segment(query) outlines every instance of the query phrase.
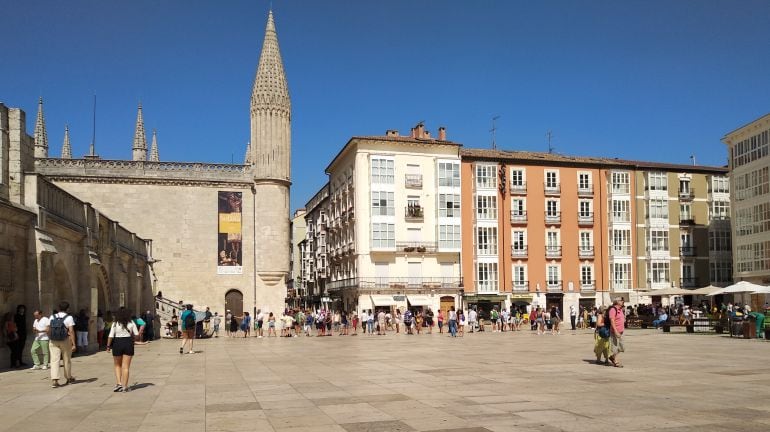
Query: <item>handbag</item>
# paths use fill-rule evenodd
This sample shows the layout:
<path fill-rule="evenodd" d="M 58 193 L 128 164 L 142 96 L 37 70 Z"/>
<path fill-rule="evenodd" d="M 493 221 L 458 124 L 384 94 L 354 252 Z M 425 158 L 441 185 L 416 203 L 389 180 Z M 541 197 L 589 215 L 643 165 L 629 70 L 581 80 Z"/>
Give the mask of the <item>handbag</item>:
<path fill-rule="evenodd" d="M 599 327 L 597 331 L 600 337 L 604 339 L 606 339 L 610 337 L 610 331 L 609 327 L 605 326 L 601 326 L 603 327 Z"/>

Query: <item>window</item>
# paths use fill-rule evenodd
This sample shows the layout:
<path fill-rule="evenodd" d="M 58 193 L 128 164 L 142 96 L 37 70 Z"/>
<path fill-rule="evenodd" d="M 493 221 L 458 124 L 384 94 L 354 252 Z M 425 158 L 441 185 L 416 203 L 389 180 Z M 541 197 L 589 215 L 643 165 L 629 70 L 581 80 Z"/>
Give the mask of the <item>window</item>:
<path fill-rule="evenodd" d="M 512 275 L 513 273 L 513 284 L 515 288 L 526 288 L 527 284 L 526 277 L 526 265 L 514 265 Z"/>
<path fill-rule="evenodd" d="M 612 263 L 612 281 L 614 289 L 630 289 L 631 285 L 630 281 L 631 263 Z"/>
<path fill-rule="evenodd" d="M 395 233 L 394 224 L 378 223 L 372 223 L 372 249 L 395 248 Z"/>
<path fill-rule="evenodd" d="M 730 218 L 730 205 L 729 201 L 713 201 L 711 204 L 711 210 L 710 208 L 711 216 L 711 220 L 722 220 Z"/>
<path fill-rule="evenodd" d="M 460 217 L 460 194 L 439 194 L 439 217 Z"/>
<path fill-rule="evenodd" d="M 710 282 L 732 282 L 732 262 L 709 262 L 710 270 Z"/>
<path fill-rule="evenodd" d="M 372 191 L 372 216 L 392 216 L 395 214 L 394 209 L 394 192 L 377 191 Z"/>
<path fill-rule="evenodd" d="M 477 292 L 498 292 L 498 276 L 497 263 L 487 263 L 481 262 L 477 264 Z"/>
<path fill-rule="evenodd" d="M 579 203 L 579 217 L 584 218 L 590 218 L 592 215 L 592 201 L 590 200 L 580 200 Z"/>
<path fill-rule="evenodd" d="M 546 177 L 546 181 L 545 186 L 547 190 L 553 190 L 558 189 L 559 185 L 558 178 L 558 171 L 546 171 L 545 173 Z"/>
<path fill-rule="evenodd" d="M 685 195 L 686 195 L 690 194 L 691 190 L 690 183 L 690 179 L 680 179 L 679 182 L 679 193 Z"/>
<path fill-rule="evenodd" d="M 630 184 L 629 179 L 630 177 L 628 172 L 612 172 L 611 179 L 611 192 L 617 194 L 628 194 L 630 191 Z"/>
<path fill-rule="evenodd" d="M 558 287 L 561 285 L 560 272 L 560 265 L 547 265 L 547 283 L 548 287 Z"/>
<path fill-rule="evenodd" d="M 715 177 L 717 176 L 711 178 L 711 193 L 729 193 L 729 179 L 726 177 Z"/>
<path fill-rule="evenodd" d="M 652 219 L 668 219 L 668 204 L 667 200 L 663 199 L 650 199 L 648 203 L 648 217 Z"/>
<path fill-rule="evenodd" d="M 497 255 L 497 228 L 493 227 L 476 227 L 476 246 L 477 254 L 482 255 Z"/>
<path fill-rule="evenodd" d="M 460 249 L 461 245 L 461 238 L 460 225 L 439 225 L 439 248 L 444 249 Z"/>
<path fill-rule="evenodd" d="M 497 169 L 495 165 L 476 165 L 476 184 L 477 188 L 486 189 L 492 189 L 496 188 L 497 184 Z"/>
<path fill-rule="evenodd" d="M 549 217 L 557 217 L 559 216 L 558 209 L 558 200 L 552 199 L 548 199 L 546 202 L 546 216 Z"/>
<path fill-rule="evenodd" d="M 559 237 L 559 232 L 557 231 L 547 231 L 546 234 L 546 248 L 549 249 L 557 248 L 560 246 Z"/>
<path fill-rule="evenodd" d="M 516 168 L 511 170 L 511 189 L 523 189 L 525 186 L 524 169 Z"/>
<path fill-rule="evenodd" d="M 741 175 L 737 175 L 734 177 L 735 185 L 734 195 L 736 200 L 738 201 L 764 195 L 770 193 L 769 170 L 767 166 L 766 166 Z"/>
<path fill-rule="evenodd" d="M 747 164 L 764 157 L 768 156 L 768 144 L 770 140 L 770 131 L 766 130 L 737 143 L 732 146 L 731 159 L 733 168 Z"/>
<path fill-rule="evenodd" d="M 669 232 L 666 230 L 650 230 L 650 237 L 649 250 L 657 252 L 665 252 L 669 251 Z"/>
<path fill-rule="evenodd" d="M 450 187 L 460 187 L 460 164 L 455 162 L 438 162 L 439 182 L 439 186 Z"/>
<path fill-rule="evenodd" d="M 526 252 L 526 232 L 522 230 L 512 231 L 512 248 L 514 252 Z"/>
<path fill-rule="evenodd" d="M 731 233 L 728 231 L 710 231 L 709 234 L 709 250 L 716 252 L 731 252 Z"/>
<path fill-rule="evenodd" d="M 496 196 L 490 195 L 477 195 L 477 219 L 489 219 L 493 220 L 497 219 L 497 215 Z"/>
<path fill-rule="evenodd" d="M 371 159 L 371 183 L 378 184 L 394 184 L 394 159 L 374 158 Z"/>
<path fill-rule="evenodd" d="M 680 231 L 680 247 L 685 248 L 693 248 L 692 234 L 689 232 L 684 231 Z"/>
<path fill-rule="evenodd" d="M 663 191 L 667 191 L 667 178 L 665 173 L 649 172 L 647 179 L 648 183 L 647 188 L 652 191 L 654 190 Z"/>
<path fill-rule="evenodd" d="M 649 279 L 652 284 L 664 284 L 668 285 L 670 281 L 670 266 L 669 262 L 658 262 L 654 261 L 650 263 L 650 270 Z"/>
<path fill-rule="evenodd" d="M 581 286 L 594 286 L 593 273 L 593 266 L 589 265 L 580 265 L 580 278 Z"/>
<path fill-rule="evenodd" d="M 611 248 L 613 255 L 630 255 L 630 230 L 626 229 L 613 229 L 611 235 L 611 239 L 612 243 Z"/>
<path fill-rule="evenodd" d="M 689 203 L 681 203 L 680 206 L 680 221 L 688 220 L 692 220 L 691 209 L 691 204 Z"/>
<path fill-rule="evenodd" d="M 580 251 L 591 251 L 593 247 L 593 238 L 592 240 L 593 235 L 592 231 L 580 231 L 579 236 L 579 245 Z"/>
<path fill-rule="evenodd" d="M 520 217 L 526 215 L 525 204 L 525 199 L 511 199 L 511 212 L 512 216 L 516 216 Z"/>
<path fill-rule="evenodd" d="M 591 188 L 590 173 L 584 172 L 580 172 L 582 173 L 578 173 L 578 189 L 584 191 L 591 190 Z"/>
<path fill-rule="evenodd" d="M 630 200 L 612 200 L 612 222 L 630 222 L 630 209 L 629 211 L 630 204 Z"/>

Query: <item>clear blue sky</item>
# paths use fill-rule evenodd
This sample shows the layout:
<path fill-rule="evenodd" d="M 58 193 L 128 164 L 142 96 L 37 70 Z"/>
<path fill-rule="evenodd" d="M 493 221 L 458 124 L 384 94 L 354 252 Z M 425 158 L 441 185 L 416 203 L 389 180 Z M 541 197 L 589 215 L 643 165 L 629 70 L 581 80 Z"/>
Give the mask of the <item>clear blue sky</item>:
<path fill-rule="evenodd" d="M 556 152 L 686 163 L 694 153 L 699 164 L 725 165 L 727 152 L 719 140 L 725 133 L 770 111 L 770 2 L 765 0 L 633 1 L 273 1 L 281 49 L 289 81 L 293 111 L 293 170 L 292 209 L 302 206 L 325 181 L 323 169 L 351 135 L 382 134 L 391 127 L 405 133 L 421 119 L 434 134 L 439 125 L 447 126 L 448 138 L 470 147 L 489 147 L 491 118 L 498 114 L 498 145 L 506 149 L 546 150 L 545 131 L 553 130 Z M 97 151 L 104 159 L 130 159 L 137 101 L 142 100 L 147 130 L 158 129 L 161 160 L 221 162 L 241 161 L 249 135 L 249 99 L 269 6 L 267 1 L 15 1 L 3 1 L 3 52 L 0 58 L 0 102 L 27 110 L 29 131 L 33 131 L 37 97 L 43 95 L 52 154 L 59 155 L 65 122 L 70 124 L 74 156 L 86 154 L 90 140 L 92 93 L 98 94 Z"/>

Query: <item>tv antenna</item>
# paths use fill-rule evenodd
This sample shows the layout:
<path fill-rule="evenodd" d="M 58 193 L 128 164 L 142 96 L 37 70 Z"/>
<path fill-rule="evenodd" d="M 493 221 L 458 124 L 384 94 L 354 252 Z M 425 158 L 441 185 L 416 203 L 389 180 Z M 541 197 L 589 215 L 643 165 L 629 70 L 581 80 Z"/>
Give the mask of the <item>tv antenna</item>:
<path fill-rule="evenodd" d="M 547 141 L 548 147 L 548 153 L 551 154 L 554 152 L 554 148 L 552 145 L 553 134 L 551 130 L 548 130 L 546 134 Z"/>
<path fill-rule="evenodd" d="M 496 116 L 492 117 L 492 127 L 490 130 L 492 138 L 492 149 L 496 151 L 496 131 L 497 129 L 496 124 L 496 120 L 500 118 L 499 114 Z"/>

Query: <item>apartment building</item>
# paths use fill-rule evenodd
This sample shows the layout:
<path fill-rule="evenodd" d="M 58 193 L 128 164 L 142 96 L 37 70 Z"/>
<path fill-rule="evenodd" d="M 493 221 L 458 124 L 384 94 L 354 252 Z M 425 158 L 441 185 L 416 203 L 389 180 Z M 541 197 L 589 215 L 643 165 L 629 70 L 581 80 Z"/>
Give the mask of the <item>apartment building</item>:
<path fill-rule="evenodd" d="M 303 306 L 320 306 L 324 303 L 329 303 L 330 299 L 326 296 L 325 287 L 329 273 L 327 240 L 329 189 L 328 182 L 305 204 L 305 216 L 306 228 L 305 239 L 299 242 L 299 248 L 302 262 L 300 268 L 300 276 L 303 295 Z"/>
<path fill-rule="evenodd" d="M 516 305 L 558 306 L 564 310 L 573 305 L 608 304 L 611 297 L 620 295 L 634 303 L 655 300 L 648 291 L 673 286 L 696 287 L 727 282 L 730 256 L 723 248 L 729 241 L 729 221 L 725 198 L 729 196 L 724 168 L 650 163 L 603 158 L 577 157 L 535 152 L 462 149 L 462 262 L 465 303 L 487 310 L 492 306 L 505 307 Z"/>
<path fill-rule="evenodd" d="M 294 306 L 301 306 L 304 300 L 307 296 L 304 285 L 301 278 L 302 276 L 301 268 L 303 264 L 301 249 L 301 244 L 306 238 L 306 228 L 305 209 L 301 208 L 296 210 L 291 220 L 290 232 L 291 236 L 290 240 L 291 244 L 290 269 L 289 281 L 287 283 L 287 304 Z"/>
<path fill-rule="evenodd" d="M 729 158 L 732 214 L 732 230 L 734 266 L 733 271 L 736 280 L 744 280 L 765 285 L 770 283 L 770 157 L 768 157 L 770 145 L 770 113 L 727 134 L 721 140 L 727 145 Z"/>
<path fill-rule="evenodd" d="M 418 308 L 431 307 L 434 311 L 459 305 L 460 290 L 462 282 L 460 271 L 461 220 L 460 215 L 460 171 L 459 144 L 446 140 L 445 130 L 441 127 L 435 139 L 421 124 L 413 128 L 408 136 L 401 136 L 398 131 L 390 130 L 383 136 L 358 136 L 350 139 L 326 168 L 329 177 L 328 201 L 314 213 L 313 206 L 308 202 L 308 232 L 318 233 L 317 218 L 325 218 L 325 245 L 327 249 L 323 293 L 333 302 L 333 307 L 351 311 L 381 308 Z M 320 282 L 322 264 L 316 260 L 316 287 Z"/>

